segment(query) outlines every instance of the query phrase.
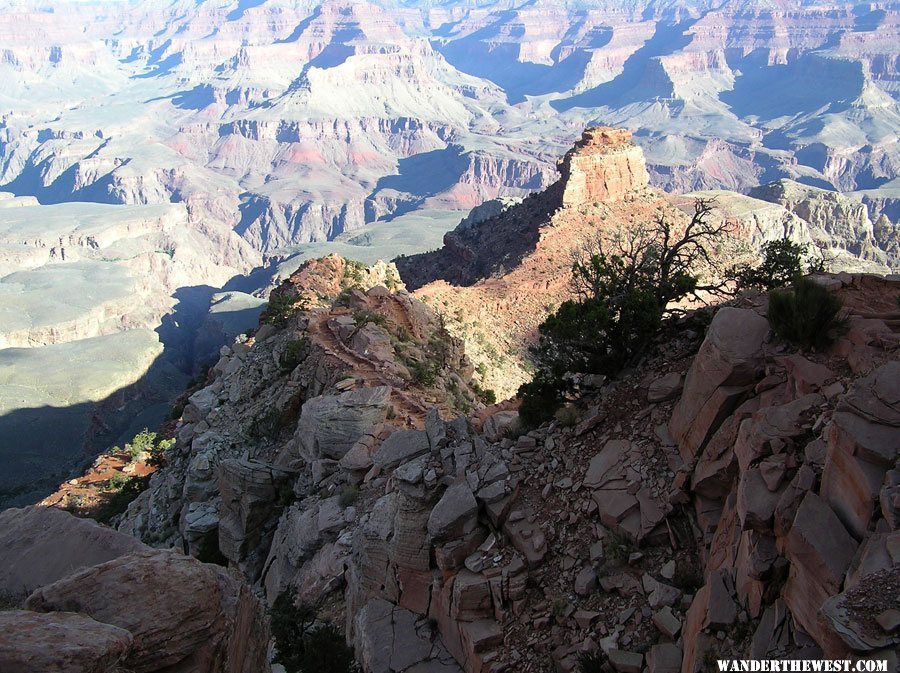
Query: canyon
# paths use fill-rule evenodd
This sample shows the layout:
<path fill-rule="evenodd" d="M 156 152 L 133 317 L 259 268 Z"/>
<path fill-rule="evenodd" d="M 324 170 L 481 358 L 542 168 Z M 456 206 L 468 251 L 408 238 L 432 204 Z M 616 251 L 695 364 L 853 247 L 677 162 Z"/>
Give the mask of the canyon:
<path fill-rule="evenodd" d="M 757 246 L 778 229 L 827 248 L 851 271 L 897 268 L 897 9 L 893 4 L 721 3 L 472 3 L 253 1 L 54 2 L 1 0 L 0 13 L 0 181 L 0 454 L 7 469 L 0 479 L 0 503 L 29 503 L 102 450 L 164 420 L 178 391 L 236 335 L 254 326 L 267 294 L 307 260 L 334 252 L 369 263 L 436 250 L 445 242 L 470 247 L 463 232 L 444 236 L 481 203 L 509 203 L 550 187 L 557 181 L 556 161 L 591 125 L 610 124 L 633 131 L 650 186 L 683 195 L 716 194 L 723 210 L 746 226 Z M 521 341 L 514 318 L 496 334 L 451 323 L 479 363 L 507 358 L 490 385 L 507 394 L 525 377 Z M 542 311 L 532 300 L 522 322 L 532 330 Z M 494 303 L 512 305 L 493 289 Z M 556 257 L 569 254 L 560 238 Z M 428 279 L 435 298 L 443 291 Z"/>
<path fill-rule="evenodd" d="M 529 273 L 550 260 L 561 235 L 595 227 L 581 212 L 603 188 L 608 228 L 622 227 L 640 208 L 686 215 L 651 187 L 626 131 L 591 128 L 563 160 L 563 180 L 494 216 L 489 234 L 527 242 L 516 251 L 487 245 L 480 265 L 452 242 L 480 225 L 472 221 L 427 263 L 362 265 L 334 255 L 306 263 L 275 290 L 256 330 L 225 346 L 207 378 L 186 393 L 161 464 L 135 454 L 114 466 L 107 457 L 36 506 L 0 512 L 0 587 L 10 607 L 1 612 L 0 663 L 28 673 L 63 660 L 76 671 L 284 671 L 268 654 L 279 597 L 294 596 L 348 641 L 364 673 L 586 671 L 588 655 L 614 673 L 699 673 L 721 658 L 877 660 L 896 670 L 900 503 L 899 283 L 896 276 L 845 272 L 811 276 L 844 303 L 848 322 L 828 348 L 800 353 L 770 330 L 768 294 L 753 291 L 690 312 L 667 326 L 647 355 L 617 378 L 598 377 L 550 422 L 523 428 L 514 401 L 486 400 L 485 375 L 432 299 L 434 284 L 447 285 L 443 299 L 504 283 L 512 294 L 552 296 L 566 269 L 536 277 Z M 150 467 L 147 485 L 105 527 L 89 520 L 114 475 L 140 474 Z M 528 240 L 515 210 L 559 202 L 569 200 Z M 512 316 L 478 317 L 486 330 L 507 329 Z M 733 238 L 784 233 L 735 227 Z M 66 649 L 52 644 L 58 633 L 68 634 Z M 738 212 L 785 207 L 764 203 Z M 428 272 L 456 279 L 426 281 Z M 791 222 L 757 216 L 751 222 Z"/>

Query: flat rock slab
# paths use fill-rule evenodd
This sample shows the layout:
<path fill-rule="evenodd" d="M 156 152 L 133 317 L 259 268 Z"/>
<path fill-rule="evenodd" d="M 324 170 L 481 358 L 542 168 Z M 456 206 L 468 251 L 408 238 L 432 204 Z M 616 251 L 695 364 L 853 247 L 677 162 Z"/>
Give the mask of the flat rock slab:
<path fill-rule="evenodd" d="M 430 444 L 426 432 L 415 430 L 400 430 L 389 435 L 375 452 L 373 459 L 374 465 L 384 470 L 393 469 L 430 451 Z"/>
<path fill-rule="evenodd" d="M 442 539 L 450 536 L 465 534 L 474 522 L 478 506 L 472 491 L 466 481 L 461 480 L 448 487 L 428 517 L 427 530 L 434 539 Z"/>
<path fill-rule="evenodd" d="M 52 583 L 81 569 L 105 562 L 136 551 L 149 550 L 147 546 L 136 539 L 90 520 L 76 517 L 60 509 L 36 506 L 30 506 L 23 509 L 8 509 L 0 512 L 0 592 L 22 599 L 39 587 Z"/>
<path fill-rule="evenodd" d="M 441 642 L 439 637 L 422 617 L 379 598 L 369 601 L 356 616 L 355 625 L 356 655 L 365 670 L 371 673 L 464 673 Z"/>
<path fill-rule="evenodd" d="M 641 673 L 643 662 L 643 655 L 638 653 L 615 649 L 611 649 L 608 654 L 609 662 L 614 669 L 620 673 Z"/>
<path fill-rule="evenodd" d="M 0 671 L 12 673 L 47 673 L 54 671 L 69 673 L 104 673 L 115 669 L 132 647 L 133 637 L 128 631 L 111 625 L 99 622 L 87 616 L 68 612 L 59 612 L 46 614 L 20 610 L 0 611 Z"/>

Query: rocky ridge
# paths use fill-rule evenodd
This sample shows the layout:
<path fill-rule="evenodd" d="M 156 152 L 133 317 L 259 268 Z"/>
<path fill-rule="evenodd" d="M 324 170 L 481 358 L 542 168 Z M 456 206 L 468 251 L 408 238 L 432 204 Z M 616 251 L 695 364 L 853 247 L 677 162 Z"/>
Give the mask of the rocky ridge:
<path fill-rule="evenodd" d="M 848 311 L 846 330 L 829 350 L 814 355 L 793 352 L 769 332 L 766 295 L 752 295 L 690 314 L 659 337 L 655 351 L 615 382 L 592 377 L 578 406 L 566 407 L 552 423 L 524 433 L 512 403 L 488 407 L 463 341 L 454 337 L 426 286 L 409 294 L 388 264 L 366 269 L 334 257 L 307 264 L 275 294 L 260 329 L 223 350 L 206 386 L 189 396 L 163 467 L 117 523 L 118 530 L 153 546 L 205 556 L 213 549 L 269 605 L 288 588 L 342 627 L 365 672 L 376 673 L 430 670 L 478 672 L 575 670 L 579 655 L 596 652 L 618 673 L 696 672 L 717 656 L 815 658 L 893 658 L 898 644 L 891 608 L 900 598 L 898 576 L 898 323 L 896 277 L 844 273 L 816 278 L 842 299 Z M 442 284 L 444 295 L 530 279 L 534 303 L 550 285 L 536 270 L 540 253 L 569 251 L 577 236 L 596 230 L 586 213 L 650 218 L 662 208 L 682 212 L 638 181 L 621 187 L 619 200 L 559 207 L 546 227 L 546 204 L 560 204 L 565 182 L 455 236 L 495 235 L 497 241 L 458 270 L 471 284 Z M 127 650 L 139 666 L 146 651 L 127 642 L 146 625 L 98 609 L 88 615 L 113 628 L 71 625 L 91 632 L 79 656 L 94 665 Z M 175 563 L 171 552 L 138 552 L 79 570 L 77 577 L 104 587 L 106 576 L 127 583 L 145 563 Z M 503 228 L 483 224 L 516 221 L 510 214 L 531 214 L 520 225 L 534 236 L 538 253 L 503 259 Z M 25 602 L 27 609 L 64 609 L 74 590 L 71 579 L 50 577 Z M 10 510 L 8 526 L 26 526 L 28 513 Z M 578 150 L 611 155 L 603 141 Z M 460 246 L 441 255 L 448 273 Z M 197 658 L 215 662 L 218 655 L 200 647 Z M 229 639 L 224 636 L 204 639 L 212 647 Z M 178 657 L 197 645 L 190 638 Z"/>
<path fill-rule="evenodd" d="M 403 390 L 343 368 L 314 347 L 290 374 L 275 374 L 286 341 L 305 322 L 307 339 L 317 344 L 316 309 L 280 330 L 262 329 L 257 340 L 223 355 L 212 385 L 191 396 L 167 467 L 153 477 L 150 489 L 134 503 L 118 526 L 160 546 L 183 545 L 197 554 L 205 535 L 270 604 L 286 587 L 295 586 L 302 601 L 329 606 L 327 617 L 342 620 L 364 671 L 525 671 L 574 670 L 579 654 L 601 651 L 615 671 L 699 671 L 710 656 L 814 658 L 889 657 L 897 647 L 896 635 L 881 626 L 897 597 L 897 474 L 897 282 L 873 275 L 822 276 L 819 280 L 841 295 L 851 315 L 846 332 L 826 353 L 810 356 L 793 353 L 772 337 L 765 319 L 766 297 L 746 298 L 707 314 L 694 316 L 661 338 L 659 350 L 631 374 L 588 395 L 570 421 L 552 423 L 522 435 L 515 431 L 516 412 L 486 408 L 467 419 L 449 409 L 404 406 Z M 253 408 L 280 408 L 292 383 L 306 392 L 282 434 L 259 437 Z M 353 300 L 375 312 L 373 299 L 395 297 L 379 285 Z M 873 603 L 860 592 L 875 585 L 884 600 Z M 28 600 L 31 607 L 42 605 L 44 589 Z M 259 406 L 240 401 L 246 390 Z"/>
<path fill-rule="evenodd" d="M 407 285 L 444 315 L 450 330 L 465 341 L 468 355 L 480 369 L 488 372 L 483 385 L 510 396 L 526 378 L 524 353 L 536 336 L 536 329 L 551 308 L 568 298 L 572 250 L 599 237 L 613 236 L 621 227 L 662 217 L 679 224 L 686 221 L 696 198 L 712 199 L 715 207 L 711 217 L 726 222 L 729 233 L 717 254 L 734 262 L 754 259 L 767 242 L 785 237 L 809 246 L 815 256 L 822 255 L 834 271 L 887 273 L 898 264 L 887 236 L 882 238 L 885 248 L 876 240 L 872 223 L 864 216 L 865 208 L 840 195 L 818 196 L 819 190 L 809 190 L 808 200 L 820 197 L 843 205 L 838 211 L 820 215 L 820 208 L 791 208 L 771 198 L 751 197 L 720 190 L 671 195 L 649 187 L 643 154 L 626 130 L 601 127 L 586 129 L 582 138 L 559 163 L 560 179 L 544 191 L 474 223 L 468 220 L 444 236 L 444 246 L 436 251 L 396 259 L 397 266 Z"/>

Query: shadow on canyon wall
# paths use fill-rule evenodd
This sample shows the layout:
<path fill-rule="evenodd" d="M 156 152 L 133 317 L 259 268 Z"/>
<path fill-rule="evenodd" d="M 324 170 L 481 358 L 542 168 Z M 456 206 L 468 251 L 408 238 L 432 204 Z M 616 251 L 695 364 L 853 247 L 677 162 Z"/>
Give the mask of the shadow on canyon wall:
<path fill-rule="evenodd" d="M 248 289 L 249 277 L 234 277 L 222 290 L 205 285 L 180 288 L 174 295 L 177 303 L 172 313 L 165 316 L 155 330 L 164 348 L 139 379 L 99 401 L 80 403 L 62 407 L 46 406 L 16 409 L 0 417 L 0 509 L 31 504 L 53 492 L 60 483 L 79 474 L 102 452 L 115 445 L 120 445 L 145 428 L 156 429 L 170 417 L 174 401 L 204 366 L 215 359 L 221 346 L 232 341 L 235 336 L 257 325 L 262 306 L 214 311 L 209 310 L 222 301 L 221 293 L 238 292 Z"/>

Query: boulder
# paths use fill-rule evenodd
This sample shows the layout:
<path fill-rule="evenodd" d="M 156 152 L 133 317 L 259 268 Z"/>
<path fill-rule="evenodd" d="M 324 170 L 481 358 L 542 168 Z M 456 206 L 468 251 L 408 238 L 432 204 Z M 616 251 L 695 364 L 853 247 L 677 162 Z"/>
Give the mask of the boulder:
<path fill-rule="evenodd" d="M 811 361 L 798 354 L 777 359 L 789 374 L 788 382 L 797 397 L 814 392 L 820 389 L 829 381 L 834 378 L 833 372 L 826 366 Z"/>
<path fill-rule="evenodd" d="M 504 410 L 491 415 L 485 420 L 482 431 L 487 440 L 493 442 L 500 441 L 509 433 L 515 432 L 519 428 L 520 424 L 518 411 L 512 410 Z"/>
<path fill-rule="evenodd" d="M 628 440 L 610 440 L 604 446 L 602 450 L 591 459 L 583 482 L 585 486 L 592 488 L 598 488 L 610 481 L 622 478 L 620 465 L 628 454 L 631 444 Z"/>
<path fill-rule="evenodd" d="M 117 668 L 132 648 L 133 636 L 127 631 L 118 627 L 96 621 L 87 616 L 68 612 L 58 612 L 46 614 L 20 610 L 0 611 L 0 671 L 12 673 L 106 673 Z"/>
<path fill-rule="evenodd" d="M 237 673 L 268 670 L 267 653 L 269 636 L 267 621 L 261 604 L 248 588 L 223 568 L 168 551 L 144 551 L 130 554 L 80 571 L 37 590 L 26 601 L 26 608 L 39 612 L 76 611 L 130 632 L 134 637 L 134 645 L 123 661 L 123 668 L 143 673 L 190 663 L 192 673 Z"/>
<path fill-rule="evenodd" d="M 772 529 L 772 521 L 776 506 L 779 500 L 780 494 L 769 489 L 760 468 L 752 468 L 741 473 L 737 489 L 737 510 L 743 530 L 749 529 L 764 533 Z"/>
<path fill-rule="evenodd" d="M 703 343 L 687 374 L 682 395 L 674 410 L 669 426 L 671 435 L 677 442 L 683 457 L 688 460 L 696 456 L 722 422 L 733 410 L 756 379 L 762 358 L 762 346 L 769 330 L 768 321 L 753 310 L 724 307 L 717 312 L 710 325 Z"/>
<path fill-rule="evenodd" d="M 821 492 L 844 523 L 856 537 L 861 537 L 869 527 L 884 483 L 886 472 L 895 466 L 900 444 L 900 386 L 896 379 L 900 374 L 900 363 L 893 361 L 880 367 L 868 376 L 855 382 L 848 393 L 839 403 L 827 433 L 827 450 Z"/>
<path fill-rule="evenodd" d="M 784 446 L 787 440 L 804 435 L 811 425 L 815 415 L 825 400 L 823 396 L 817 393 L 813 393 L 784 404 L 762 407 L 749 418 L 742 421 L 739 428 L 734 449 L 741 470 L 747 470 L 757 459 L 776 453 L 776 448 Z"/>
<path fill-rule="evenodd" d="M 376 451 L 373 457 L 374 465 L 383 470 L 391 470 L 430 451 L 430 445 L 427 433 L 423 431 L 413 430 L 400 430 L 390 434 Z"/>
<path fill-rule="evenodd" d="M 818 612 L 827 599 L 839 592 L 845 575 L 858 545 L 824 499 L 810 491 L 805 496 L 798 509 L 792 526 L 786 538 L 785 555 L 791 564 L 789 576 L 783 592 L 783 597 L 797 623 L 818 642 L 821 642 Z"/>
<path fill-rule="evenodd" d="M 611 649 L 608 653 L 609 662 L 613 669 L 619 673 L 641 673 L 643 662 L 643 657 L 640 653 L 632 652 L 616 649 Z"/>
<path fill-rule="evenodd" d="M 682 649 L 673 643 L 661 643 L 652 646 L 647 655 L 647 669 L 648 673 L 680 673 L 682 664 Z"/>
<path fill-rule="evenodd" d="M 406 672 L 463 673 L 461 668 L 443 645 L 437 633 L 429 627 L 426 620 L 422 617 L 379 598 L 372 598 L 356 615 L 354 621 L 354 634 L 356 658 L 367 673 L 397 673 Z"/>
<path fill-rule="evenodd" d="M 671 372 L 651 383 L 648 390 L 647 400 L 651 403 L 661 402 L 673 399 L 683 390 L 683 376 L 677 372 Z"/>
<path fill-rule="evenodd" d="M 384 422 L 390 402 L 391 388 L 386 386 L 363 388 L 345 392 L 339 395 L 314 397 L 303 404 L 296 434 L 306 458 L 311 461 L 322 457 L 340 460 L 360 438 L 376 424 Z"/>
<path fill-rule="evenodd" d="M 137 539 L 101 525 L 90 519 L 78 518 L 63 510 L 39 506 L 30 506 L 23 509 L 6 509 L 0 513 L 0 593 L 22 600 L 35 589 L 63 578 L 78 570 L 108 561 L 133 552 L 150 549 Z"/>
<path fill-rule="evenodd" d="M 663 635 L 671 640 L 675 640 L 681 628 L 681 622 L 674 614 L 671 608 L 666 606 L 652 615 L 652 622 Z M 680 663 L 680 651 L 679 653 L 679 665 Z"/>
<path fill-rule="evenodd" d="M 448 487 L 428 517 L 427 529 L 432 538 L 438 540 L 459 536 L 469 532 L 474 528 L 478 506 L 471 489 L 465 480 L 460 480 Z"/>
<path fill-rule="evenodd" d="M 598 585 L 597 574 L 591 566 L 584 566 L 579 572 L 575 579 L 574 589 L 576 594 L 582 596 L 586 596 L 596 591 Z"/>

